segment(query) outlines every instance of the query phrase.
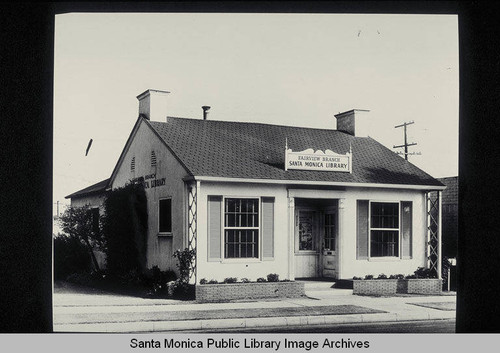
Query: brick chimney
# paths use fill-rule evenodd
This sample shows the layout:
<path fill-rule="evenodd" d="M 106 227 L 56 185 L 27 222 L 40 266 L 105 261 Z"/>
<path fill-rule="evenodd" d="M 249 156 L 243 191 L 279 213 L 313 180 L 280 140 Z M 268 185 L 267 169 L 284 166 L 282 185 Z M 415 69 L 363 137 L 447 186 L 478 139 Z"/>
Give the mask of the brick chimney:
<path fill-rule="evenodd" d="M 370 122 L 367 118 L 367 114 L 369 110 L 355 109 L 348 111 L 334 115 L 337 120 L 337 130 L 347 133 L 351 135 L 361 137 L 365 137 L 369 136 Z"/>
<path fill-rule="evenodd" d="M 166 121 L 167 113 L 167 95 L 171 92 L 159 90 L 149 89 L 137 96 L 139 103 L 139 114 L 149 120 L 160 121 Z"/>

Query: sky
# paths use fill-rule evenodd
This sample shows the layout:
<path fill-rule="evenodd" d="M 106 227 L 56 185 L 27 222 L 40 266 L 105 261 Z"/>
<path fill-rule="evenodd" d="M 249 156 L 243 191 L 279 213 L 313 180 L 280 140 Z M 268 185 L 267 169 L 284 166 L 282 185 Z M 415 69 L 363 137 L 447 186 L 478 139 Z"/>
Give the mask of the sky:
<path fill-rule="evenodd" d="M 409 161 L 434 177 L 458 176 L 458 116 L 459 100 L 458 19 L 457 15 L 243 14 L 164 13 L 146 14 L 122 13 L 71 13 L 56 16 L 54 70 L 54 203 L 69 204 L 66 195 L 109 178 L 138 116 L 137 95 L 148 89 L 169 90 L 168 116 L 202 119 L 202 105 L 212 106 L 208 118 L 214 120 L 252 122 L 332 129 L 336 128 L 335 114 L 353 109 L 369 109 L 370 136 L 394 151 L 393 146 L 403 144 L 403 129 L 394 126 L 413 121 L 408 128 L 408 142 L 418 143 L 409 150 L 421 154 L 409 156 Z M 87 157 L 85 153 L 90 138 L 93 142 Z"/>

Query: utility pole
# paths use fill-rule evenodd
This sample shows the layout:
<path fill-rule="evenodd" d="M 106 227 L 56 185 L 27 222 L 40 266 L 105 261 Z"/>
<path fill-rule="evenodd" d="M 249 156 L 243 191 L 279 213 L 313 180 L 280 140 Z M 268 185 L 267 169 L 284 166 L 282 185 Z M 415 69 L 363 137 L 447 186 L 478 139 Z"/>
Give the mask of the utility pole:
<path fill-rule="evenodd" d="M 409 122 L 404 122 L 403 124 L 395 126 L 395 128 L 404 127 L 404 143 L 403 145 L 393 146 L 393 148 L 399 148 L 404 147 L 404 150 L 405 160 L 408 160 L 408 147 L 411 146 L 417 145 L 417 143 L 408 143 L 407 140 L 407 126 L 415 123 L 413 122 L 415 121 L 411 121 Z"/>

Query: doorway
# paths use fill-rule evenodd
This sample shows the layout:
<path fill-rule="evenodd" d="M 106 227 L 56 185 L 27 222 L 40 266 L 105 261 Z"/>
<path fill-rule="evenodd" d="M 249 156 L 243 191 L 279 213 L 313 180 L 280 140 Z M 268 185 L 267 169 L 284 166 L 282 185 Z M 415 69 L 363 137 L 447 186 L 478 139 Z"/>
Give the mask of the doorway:
<path fill-rule="evenodd" d="M 334 199 L 315 199 L 295 198 L 295 278 L 312 278 L 316 277 L 337 278 L 338 224 L 338 200 Z"/>

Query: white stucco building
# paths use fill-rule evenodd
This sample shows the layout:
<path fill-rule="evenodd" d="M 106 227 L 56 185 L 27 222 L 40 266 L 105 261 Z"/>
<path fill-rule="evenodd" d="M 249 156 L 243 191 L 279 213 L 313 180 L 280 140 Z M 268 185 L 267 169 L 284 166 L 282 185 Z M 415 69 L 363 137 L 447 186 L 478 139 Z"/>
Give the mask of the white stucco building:
<path fill-rule="evenodd" d="M 429 192 L 443 190 L 446 186 L 363 133 L 369 118 L 365 111 L 353 110 L 336 115 L 337 129 L 321 129 L 239 122 L 169 117 L 166 112 L 168 91 L 148 90 L 139 96 L 139 116 L 110 178 L 98 185 L 101 192 L 133 182 L 144 183 L 148 201 L 147 266 L 176 270 L 172 254 L 176 249 L 191 248 L 196 249 L 196 261 L 193 265 L 193 282 L 203 278 L 222 280 L 227 277 L 256 279 L 275 272 L 283 279 L 322 277 L 345 279 L 368 274 L 411 274 L 419 267 L 432 267 L 440 273 L 440 232 L 439 199 L 431 200 Z M 98 197 L 98 193 L 85 195 L 81 191 L 69 196 L 75 204 L 84 202 L 87 196 Z"/>

